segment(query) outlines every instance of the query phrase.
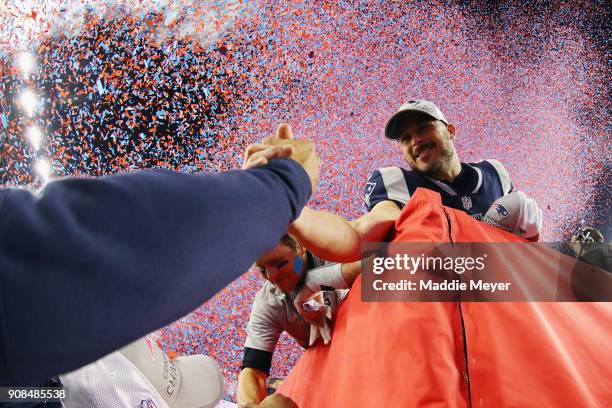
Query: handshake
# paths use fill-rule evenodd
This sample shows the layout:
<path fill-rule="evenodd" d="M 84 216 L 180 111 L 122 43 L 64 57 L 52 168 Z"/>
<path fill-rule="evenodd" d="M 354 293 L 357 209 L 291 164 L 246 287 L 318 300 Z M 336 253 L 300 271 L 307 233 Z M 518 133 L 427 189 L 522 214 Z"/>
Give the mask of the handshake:
<path fill-rule="evenodd" d="M 313 194 L 315 191 L 319 175 L 320 163 L 320 159 L 316 152 L 314 143 L 310 141 L 293 139 L 291 128 L 289 124 L 284 123 L 279 125 L 275 136 L 267 137 L 259 144 L 251 144 L 246 148 L 244 160 L 243 169 L 249 169 L 254 167 L 266 165 L 270 160 L 278 158 L 290 158 L 298 162 L 304 169 L 308 175 L 311 183 Z"/>

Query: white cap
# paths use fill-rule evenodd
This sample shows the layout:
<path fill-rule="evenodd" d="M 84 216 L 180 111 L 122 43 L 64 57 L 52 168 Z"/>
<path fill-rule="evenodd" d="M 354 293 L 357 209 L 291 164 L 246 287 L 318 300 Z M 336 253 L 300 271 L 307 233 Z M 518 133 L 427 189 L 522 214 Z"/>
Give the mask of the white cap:
<path fill-rule="evenodd" d="M 198 408 L 214 407 L 224 394 L 224 381 L 215 361 L 210 357 L 202 355 L 183 356 L 170 360 L 157 344 L 147 338 L 143 338 L 89 365 L 60 377 L 67 392 L 67 398 L 63 401 L 66 407 L 90 407 L 94 408 L 113 407 Z"/>
<path fill-rule="evenodd" d="M 385 137 L 392 139 L 397 139 L 403 129 L 397 129 L 398 119 L 406 113 L 413 112 L 425 114 L 443 122 L 447 124 L 449 123 L 439 108 L 432 102 L 425 100 L 411 100 L 401 106 L 399 109 L 388 121 L 385 128 Z"/>

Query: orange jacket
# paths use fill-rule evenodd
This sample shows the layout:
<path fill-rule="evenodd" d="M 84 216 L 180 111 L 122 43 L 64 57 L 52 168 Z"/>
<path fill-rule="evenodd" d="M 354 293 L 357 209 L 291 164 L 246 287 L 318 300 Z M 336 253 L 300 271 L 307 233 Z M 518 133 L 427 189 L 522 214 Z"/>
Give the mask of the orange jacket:
<path fill-rule="evenodd" d="M 372 303 L 361 302 L 361 278 L 358 278 L 345 302 L 339 309 L 330 346 L 318 346 L 308 349 L 278 390 L 296 401 L 300 407 L 421 407 L 612 407 L 612 347 L 612 303 L 501 302 L 495 303 L 441 302 L 419 303 L 412 302 Z M 524 242 L 521 238 L 475 220 L 463 212 L 442 206 L 439 194 L 421 188 L 413 196 L 397 220 L 395 242 Z"/>

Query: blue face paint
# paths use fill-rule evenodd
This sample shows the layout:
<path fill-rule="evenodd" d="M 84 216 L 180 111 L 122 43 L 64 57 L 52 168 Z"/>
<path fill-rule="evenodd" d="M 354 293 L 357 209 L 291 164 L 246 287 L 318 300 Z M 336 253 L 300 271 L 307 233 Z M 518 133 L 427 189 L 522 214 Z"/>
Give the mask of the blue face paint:
<path fill-rule="evenodd" d="M 295 274 L 300 275 L 301 275 L 303 266 L 303 261 L 301 257 L 299 255 L 294 258 L 294 266 L 293 270 Z"/>

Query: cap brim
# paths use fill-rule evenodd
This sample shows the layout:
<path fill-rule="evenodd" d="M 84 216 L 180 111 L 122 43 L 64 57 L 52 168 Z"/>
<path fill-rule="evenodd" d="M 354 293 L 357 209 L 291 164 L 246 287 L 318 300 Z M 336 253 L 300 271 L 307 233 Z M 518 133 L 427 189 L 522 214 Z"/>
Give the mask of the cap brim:
<path fill-rule="evenodd" d="M 142 338 L 120 350 L 121 354 L 129 361 L 150 381 L 153 386 L 171 408 L 201 408 L 214 407 L 224 394 L 224 380 L 215 360 L 205 355 L 198 355 L 182 356 L 172 359 L 172 363 L 180 374 L 180 380 L 175 383 L 178 387 L 175 394 L 170 397 L 167 392 L 168 380 L 165 366 L 169 360 L 166 354 L 155 341 L 150 341 L 146 338 Z"/>
<path fill-rule="evenodd" d="M 398 120 L 402 117 L 413 114 L 414 115 L 419 115 L 428 116 L 434 119 L 438 120 L 442 120 L 422 110 L 416 109 L 405 109 L 395 113 L 388 121 L 385 127 L 385 137 L 392 140 L 397 140 L 401 133 L 397 128 Z"/>
<path fill-rule="evenodd" d="M 172 408 L 205 408 L 214 407 L 224 395 L 224 380 L 215 360 L 205 355 L 192 355 L 188 356 L 181 356 L 173 359 L 181 374 L 181 386 L 176 398 L 169 406 Z"/>

